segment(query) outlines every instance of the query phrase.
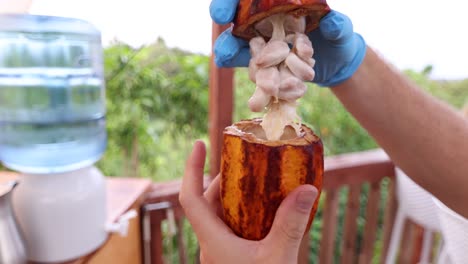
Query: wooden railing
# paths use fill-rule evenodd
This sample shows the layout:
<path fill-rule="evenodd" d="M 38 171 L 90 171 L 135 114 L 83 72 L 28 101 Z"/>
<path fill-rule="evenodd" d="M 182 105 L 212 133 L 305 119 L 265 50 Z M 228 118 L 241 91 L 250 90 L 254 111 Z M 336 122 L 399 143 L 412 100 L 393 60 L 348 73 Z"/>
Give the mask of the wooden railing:
<path fill-rule="evenodd" d="M 393 224 L 396 206 L 393 189 L 394 167 L 392 163 L 384 152 L 380 150 L 335 156 L 325 160 L 324 193 L 323 220 L 322 235 L 320 243 L 319 263 L 326 263 L 370 263 L 374 255 L 377 232 L 380 232 L 382 244 L 380 264 L 385 257 Z M 339 224 L 337 215 L 340 209 L 340 196 L 342 192 L 347 192 L 347 200 L 343 201 L 344 219 L 342 226 L 342 232 L 341 241 L 336 241 Z M 358 218 L 363 211 L 365 223 L 358 237 Z M 379 218 L 383 213 L 383 222 L 379 223 Z M 334 255 L 340 256 L 339 260 L 334 259 Z M 368 190 L 363 195 L 366 184 Z M 360 206 L 365 206 L 365 210 L 361 210 Z M 338 255 L 335 250 L 340 251 Z M 358 242 L 360 246 L 356 247 Z"/>
<path fill-rule="evenodd" d="M 312 235 L 303 245 L 299 262 L 304 263 L 382 263 L 386 256 L 391 235 L 397 205 L 394 188 L 394 165 L 385 153 L 381 149 L 329 157 L 325 158 L 325 165 L 324 186 L 319 210 L 310 233 L 319 233 L 320 237 Z M 177 241 L 178 263 L 188 263 L 183 228 L 184 215 L 178 200 L 180 180 L 167 183 L 156 183 L 147 198 L 144 208 L 143 227 L 145 243 L 145 263 L 172 263 L 164 259 L 163 242 L 164 237 L 162 226 L 166 222 L 166 232 L 172 229 L 170 222 L 177 228 L 173 238 Z M 412 226 L 415 232 L 405 232 L 405 242 L 399 253 L 400 258 L 398 263 L 414 263 L 417 258 L 420 241 L 421 230 Z"/>

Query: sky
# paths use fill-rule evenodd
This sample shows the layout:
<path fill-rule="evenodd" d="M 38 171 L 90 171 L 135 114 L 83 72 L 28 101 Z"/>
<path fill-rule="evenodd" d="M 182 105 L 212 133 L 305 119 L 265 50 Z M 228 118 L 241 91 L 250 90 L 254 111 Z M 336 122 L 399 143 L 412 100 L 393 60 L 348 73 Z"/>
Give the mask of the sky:
<path fill-rule="evenodd" d="M 432 77 L 439 79 L 455 79 L 468 78 L 468 32 L 465 28 L 468 24 L 468 18 L 465 1 L 455 0 L 327 0 L 330 7 L 349 16 L 353 22 L 355 31 L 361 34 L 368 44 L 399 69 L 412 69 L 420 72 L 426 65 L 434 66 Z M 118 39 L 136 47 L 153 42 L 159 37 L 163 38 L 168 46 L 208 55 L 211 53 L 211 28 L 212 22 L 208 11 L 210 0 L 115 0 L 33 0 L 30 13 L 34 14 L 51 15 L 80 18 L 91 22 L 102 32 L 103 44 L 108 45 L 112 39 Z"/>

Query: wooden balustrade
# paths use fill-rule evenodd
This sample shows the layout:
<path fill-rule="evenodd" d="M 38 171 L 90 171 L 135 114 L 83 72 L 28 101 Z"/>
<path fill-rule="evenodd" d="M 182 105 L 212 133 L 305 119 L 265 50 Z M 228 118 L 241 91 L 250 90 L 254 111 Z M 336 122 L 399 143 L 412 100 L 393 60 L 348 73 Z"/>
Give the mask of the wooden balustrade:
<path fill-rule="evenodd" d="M 383 244 L 381 253 L 382 259 L 386 256 L 386 251 L 391 233 L 396 206 L 393 189 L 394 167 L 386 154 L 380 150 L 348 154 L 327 158 L 325 162 L 324 195 L 325 202 L 322 208 L 323 214 L 323 223 L 319 257 L 319 263 L 332 263 L 339 261 L 338 263 L 370 263 L 373 256 L 377 232 L 380 231 Z M 342 191 L 347 191 L 347 198 L 344 202 L 344 217 L 341 240 L 337 242 L 338 217 L 340 200 Z M 357 231 L 360 208 L 365 203 L 364 216 L 365 221 L 364 228 L 365 232 L 358 235 Z M 364 203 L 360 203 L 363 195 L 363 186 L 368 185 Z M 384 222 L 379 224 L 379 216 L 384 214 Z M 335 255 L 340 255 L 340 260 L 333 260 Z M 335 254 L 338 249 L 341 254 Z M 388 195 L 381 195 L 385 191 Z M 386 181 L 384 188 L 382 183 Z M 382 198 L 386 199 L 382 204 Z M 356 247 L 358 241 L 360 246 Z"/>
<path fill-rule="evenodd" d="M 318 231 L 322 236 L 318 239 L 314 238 L 306 239 L 301 252 L 300 263 L 382 263 L 386 256 L 397 206 L 394 188 L 394 165 L 385 153 L 380 149 L 325 158 L 325 168 L 324 185 L 321 205 L 317 214 L 322 218 L 322 225 Z M 178 193 L 181 181 L 177 180 L 166 183 L 155 183 L 146 200 L 146 205 L 157 204 L 169 202 L 174 214 L 174 218 L 177 229 L 176 237 L 179 255 L 179 263 L 187 263 L 187 254 L 184 245 L 184 234 L 182 230 L 183 212 L 178 201 Z M 162 205 L 161 210 L 147 212 L 150 230 L 143 228 L 147 232 L 147 254 L 151 259 L 148 263 L 171 263 L 164 261 L 162 223 L 167 221 L 168 211 Z M 400 250 L 400 260 L 404 259 L 406 263 L 415 263 L 420 247 L 421 229 L 408 224 L 405 243 Z M 318 244 L 319 251 L 315 260 L 310 257 L 310 248 Z M 374 252 L 379 252 L 381 256 L 376 256 Z M 313 225 L 311 232 L 317 227 Z"/>

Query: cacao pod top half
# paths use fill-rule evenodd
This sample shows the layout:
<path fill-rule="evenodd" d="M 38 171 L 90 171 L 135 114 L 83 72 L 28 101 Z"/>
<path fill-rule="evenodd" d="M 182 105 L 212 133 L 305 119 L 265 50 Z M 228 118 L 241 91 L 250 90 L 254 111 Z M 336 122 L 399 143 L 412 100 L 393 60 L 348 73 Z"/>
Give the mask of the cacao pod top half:
<path fill-rule="evenodd" d="M 256 23 L 270 16 L 281 13 L 295 16 L 296 17 L 305 17 L 306 21 L 306 26 L 305 33 L 308 33 L 318 27 L 320 19 L 330 11 L 330 8 L 325 0 L 240 0 L 237 9 L 237 13 L 234 20 L 233 35 L 248 40 L 262 34 L 260 34 L 255 28 Z"/>

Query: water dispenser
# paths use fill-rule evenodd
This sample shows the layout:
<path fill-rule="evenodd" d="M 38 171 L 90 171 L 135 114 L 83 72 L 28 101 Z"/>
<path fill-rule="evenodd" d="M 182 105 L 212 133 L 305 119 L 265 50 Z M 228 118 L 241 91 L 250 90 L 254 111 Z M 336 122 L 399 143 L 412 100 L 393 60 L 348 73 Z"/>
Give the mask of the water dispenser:
<path fill-rule="evenodd" d="M 18 14 L 2 14 L 0 18 L 0 159 L 5 166 L 20 173 L 19 184 L 13 194 L 13 207 L 25 239 L 28 260 L 36 262 L 62 262 L 82 256 L 93 251 L 105 241 L 108 235 L 106 227 L 106 195 L 105 180 L 102 174 L 94 165 L 102 156 L 106 148 L 105 103 L 105 86 L 103 68 L 103 56 L 100 32 L 91 24 L 83 20 L 59 17 Z"/>
<path fill-rule="evenodd" d="M 8 167 L 19 171 L 35 173 L 63 172 L 90 165 L 97 161 L 104 152 L 106 145 L 105 114 L 105 88 L 104 84 L 100 33 L 90 24 L 80 20 L 63 18 L 25 15 L 1 15 L 0 20 L 0 159 Z"/>

